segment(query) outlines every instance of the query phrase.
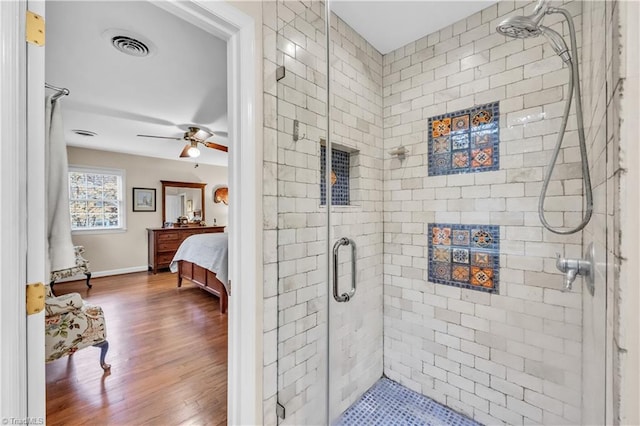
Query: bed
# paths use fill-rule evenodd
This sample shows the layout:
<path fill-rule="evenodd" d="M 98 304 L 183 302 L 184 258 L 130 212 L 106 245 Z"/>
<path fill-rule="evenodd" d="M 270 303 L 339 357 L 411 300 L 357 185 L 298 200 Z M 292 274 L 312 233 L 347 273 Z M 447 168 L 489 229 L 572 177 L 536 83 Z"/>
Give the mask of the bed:
<path fill-rule="evenodd" d="M 220 313 L 226 313 L 228 305 L 228 297 L 230 293 L 230 287 L 228 277 L 228 233 L 205 233 L 191 236 L 185 239 L 178 249 L 170 265 L 171 272 L 178 273 L 178 287 L 181 287 L 184 277 L 206 291 L 219 297 L 220 301 Z"/>

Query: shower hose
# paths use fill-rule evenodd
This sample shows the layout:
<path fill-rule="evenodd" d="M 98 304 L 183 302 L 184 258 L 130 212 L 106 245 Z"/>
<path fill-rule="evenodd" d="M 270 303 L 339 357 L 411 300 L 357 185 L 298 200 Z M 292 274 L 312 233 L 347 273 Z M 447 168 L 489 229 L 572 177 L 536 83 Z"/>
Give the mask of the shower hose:
<path fill-rule="evenodd" d="M 565 9 L 550 8 L 549 13 L 559 13 L 563 14 L 568 23 L 569 28 L 572 57 L 567 63 L 570 71 L 569 86 L 569 96 L 565 106 L 563 118 L 558 134 L 557 141 L 551 157 L 551 161 L 544 180 L 541 191 L 538 204 L 538 214 L 541 222 L 545 228 L 554 233 L 563 235 L 572 234 L 580 231 L 587 225 L 591 218 L 593 211 L 593 199 L 590 176 L 584 131 L 579 72 L 577 64 L 572 63 L 578 59 L 575 29 L 571 15 Z M 584 189 L 586 193 L 586 207 L 580 224 L 574 228 L 563 230 L 552 227 L 546 220 L 544 209 L 544 204 L 550 180 L 560 152 L 569 116 L 573 94 L 575 94 L 576 100 L 576 105 L 577 123 L 582 170 L 582 179 L 584 183 Z"/>

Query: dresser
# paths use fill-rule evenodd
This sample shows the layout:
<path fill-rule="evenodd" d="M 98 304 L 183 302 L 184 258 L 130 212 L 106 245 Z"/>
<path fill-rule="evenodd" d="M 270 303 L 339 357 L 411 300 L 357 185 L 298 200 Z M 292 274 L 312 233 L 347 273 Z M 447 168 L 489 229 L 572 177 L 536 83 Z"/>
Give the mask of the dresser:
<path fill-rule="evenodd" d="M 217 226 L 211 227 L 207 226 L 197 227 L 180 227 L 158 228 L 147 228 L 148 236 L 148 268 L 155 274 L 159 268 L 168 268 L 174 256 L 180 245 L 187 237 L 198 234 L 209 233 L 218 233 L 224 231 L 225 226 Z"/>

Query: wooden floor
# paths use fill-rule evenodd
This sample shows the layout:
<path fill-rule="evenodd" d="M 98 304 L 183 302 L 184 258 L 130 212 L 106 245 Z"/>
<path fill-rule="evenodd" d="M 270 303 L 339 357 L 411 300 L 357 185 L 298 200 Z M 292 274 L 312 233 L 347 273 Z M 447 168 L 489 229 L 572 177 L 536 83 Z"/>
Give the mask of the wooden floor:
<path fill-rule="evenodd" d="M 58 295 L 76 291 L 86 300 L 104 308 L 108 339 L 110 346 L 106 361 L 112 365 L 111 371 L 104 374 L 99 364 L 99 348 L 90 347 L 71 355 L 46 365 L 47 394 L 47 425 L 109 424 L 116 425 L 146 424 L 159 425 L 198 424 L 226 424 L 227 364 L 227 315 L 220 315 L 218 299 L 187 282 L 180 289 L 176 288 L 176 275 L 166 272 L 155 275 L 140 273 L 92 279 L 93 288 L 89 289 L 81 282 L 57 284 L 54 289 Z"/>

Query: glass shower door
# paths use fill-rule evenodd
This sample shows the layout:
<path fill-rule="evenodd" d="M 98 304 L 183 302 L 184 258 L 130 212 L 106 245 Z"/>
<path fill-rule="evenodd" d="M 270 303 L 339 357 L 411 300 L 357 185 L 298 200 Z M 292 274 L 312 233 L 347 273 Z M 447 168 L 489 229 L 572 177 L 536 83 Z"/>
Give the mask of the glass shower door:
<path fill-rule="evenodd" d="M 278 2 L 275 11 L 269 11 L 276 19 L 266 19 L 275 29 L 275 52 L 272 57 L 277 83 L 265 88 L 275 106 L 275 119 L 267 122 L 277 139 L 277 154 L 270 171 L 276 175 L 277 191 L 272 200 L 276 212 L 277 258 L 272 259 L 277 266 L 277 325 L 274 331 L 277 342 L 277 402 L 279 406 L 279 424 L 327 424 L 332 422 L 382 376 L 382 267 L 383 261 L 382 130 L 381 55 L 367 46 L 363 39 L 334 14 L 330 14 L 330 24 L 326 20 L 326 2 L 313 1 L 308 3 Z"/>
<path fill-rule="evenodd" d="M 322 203 L 329 206 L 329 245 L 330 258 L 329 295 L 329 421 L 333 422 L 383 375 L 383 148 L 382 59 L 382 55 L 335 13 L 329 12 L 329 53 L 329 137 L 321 152 L 322 170 L 326 183 L 321 186 Z"/>

